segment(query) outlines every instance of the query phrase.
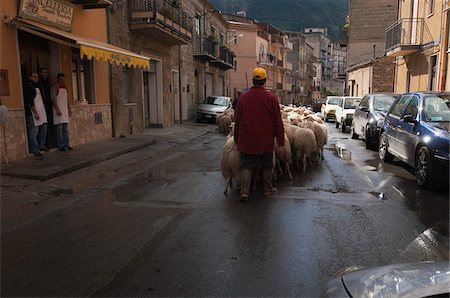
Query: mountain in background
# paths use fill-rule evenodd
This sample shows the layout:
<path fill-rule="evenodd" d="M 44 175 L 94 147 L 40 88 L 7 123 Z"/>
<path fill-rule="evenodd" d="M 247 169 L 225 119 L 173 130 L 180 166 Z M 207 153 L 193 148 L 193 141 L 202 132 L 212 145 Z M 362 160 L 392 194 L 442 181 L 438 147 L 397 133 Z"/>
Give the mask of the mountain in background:
<path fill-rule="evenodd" d="M 332 40 L 337 40 L 340 29 L 344 25 L 346 17 L 348 13 L 348 0 L 208 0 L 216 9 L 226 13 L 234 14 L 239 11 L 245 11 L 248 17 L 263 22 L 269 23 L 281 30 L 290 31 L 303 31 L 304 28 L 313 27 L 324 27 L 328 28 L 329 36 Z"/>

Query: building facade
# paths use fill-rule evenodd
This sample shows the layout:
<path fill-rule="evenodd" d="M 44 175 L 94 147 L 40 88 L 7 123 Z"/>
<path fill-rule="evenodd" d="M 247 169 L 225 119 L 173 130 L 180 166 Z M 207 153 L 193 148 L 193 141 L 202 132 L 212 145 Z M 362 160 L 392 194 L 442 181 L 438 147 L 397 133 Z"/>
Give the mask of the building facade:
<path fill-rule="evenodd" d="M 386 29 L 386 55 L 395 58 L 395 67 L 396 71 L 395 84 L 395 92 L 401 93 L 412 91 L 437 91 L 450 90 L 449 61 L 450 48 L 449 43 L 449 1 L 443 0 L 428 1 L 410 0 L 408 1 L 398 1 L 399 11 L 398 20 Z"/>
<path fill-rule="evenodd" d="M 348 41 L 348 66 L 351 67 L 358 64 L 366 62 L 374 58 L 384 56 L 385 38 L 385 29 L 397 20 L 398 12 L 398 0 L 349 0 L 349 6 Z"/>
<path fill-rule="evenodd" d="M 76 1 L 52 0 L 41 2 L 26 0 L 7 0 L 1 2 L 0 18 L 5 21 L 0 24 L 2 50 L 0 60 L 0 67 L 2 75 L 1 101 L 8 109 L 9 120 L 4 125 L 1 138 L 2 162 L 12 161 L 25 158 L 29 155 L 27 141 L 23 94 L 23 85 L 26 81 L 29 73 L 43 67 L 48 68 L 50 81 L 53 85 L 59 72 L 65 74 L 68 93 L 68 101 L 72 111 L 69 126 L 70 145 L 74 146 L 112 137 L 112 106 L 109 79 L 109 68 L 111 64 L 132 68 L 149 68 L 149 58 L 108 43 L 107 14 L 105 8 L 112 4 L 108 1 Z M 49 123 L 49 140 L 56 140 L 54 127 Z M 55 142 L 50 142 L 49 147 L 55 146 Z"/>
<path fill-rule="evenodd" d="M 348 96 L 363 96 L 369 93 L 394 93 L 395 71 L 395 59 L 391 57 L 380 57 L 371 60 L 365 63 L 363 63 L 354 66 L 348 70 Z"/>

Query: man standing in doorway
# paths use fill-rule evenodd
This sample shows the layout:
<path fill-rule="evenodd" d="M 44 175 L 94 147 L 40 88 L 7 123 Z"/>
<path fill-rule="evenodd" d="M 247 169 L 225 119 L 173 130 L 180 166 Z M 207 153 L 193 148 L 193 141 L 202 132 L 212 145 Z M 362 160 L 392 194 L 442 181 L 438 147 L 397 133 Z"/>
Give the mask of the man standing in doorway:
<path fill-rule="evenodd" d="M 240 181 L 241 185 L 240 196 L 240 201 L 246 201 L 248 198 L 252 174 L 258 163 L 263 172 L 264 195 L 271 195 L 277 191 L 272 185 L 273 152 L 275 138 L 279 146 L 284 146 L 284 128 L 282 123 L 279 104 L 277 98 L 266 90 L 264 86 L 267 77 L 267 73 L 265 69 L 257 67 L 253 71 L 253 87 L 240 95 L 236 112 L 235 130 L 234 139 L 237 145 L 238 150 L 241 154 L 241 166 Z"/>
<path fill-rule="evenodd" d="M 57 139 L 57 146 L 60 151 L 72 150 L 69 144 L 68 129 L 69 117 L 71 116 L 71 112 L 70 107 L 68 103 L 68 96 L 67 89 L 65 83 L 65 76 L 62 72 L 57 75 L 57 80 L 55 84 L 51 89 L 51 97 L 53 105 L 53 121 L 56 129 Z"/>
<path fill-rule="evenodd" d="M 38 139 L 38 135 L 40 131 L 46 136 L 47 121 L 45 109 L 39 87 L 39 78 L 37 72 L 31 72 L 29 75 L 28 80 L 24 87 L 24 103 L 26 119 L 28 140 L 30 152 L 39 157 L 43 156 L 40 151 L 45 145 L 45 138 L 43 138 L 41 143 Z"/>
<path fill-rule="evenodd" d="M 50 150 L 48 148 L 55 146 L 54 134 L 53 119 L 53 115 L 52 106 L 53 106 L 50 93 L 50 82 L 48 76 L 48 69 L 45 67 L 41 67 L 39 70 L 39 86 L 45 107 L 47 119 L 47 139 L 44 150 L 46 151 Z M 42 136 L 41 132 L 39 132 L 39 138 L 43 137 Z"/>

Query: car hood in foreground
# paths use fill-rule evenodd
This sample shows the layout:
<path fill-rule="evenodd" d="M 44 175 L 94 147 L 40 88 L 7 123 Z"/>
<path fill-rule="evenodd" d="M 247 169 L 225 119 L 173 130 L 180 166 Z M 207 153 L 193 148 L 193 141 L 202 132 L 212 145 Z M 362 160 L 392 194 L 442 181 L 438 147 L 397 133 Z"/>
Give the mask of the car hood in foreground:
<path fill-rule="evenodd" d="M 324 296 L 331 297 L 339 297 L 350 295 L 353 297 L 423 297 L 450 292 L 450 266 L 448 261 L 438 261 L 436 262 L 428 262 L 397 264 L 360 270 L 342 275 L 334 280 L 341 280 L 342 288 L 338 287 L 336 282 L 330 282 L 327 290 Z M 341 292 L 343 288 L 346 292 Z"/>
<path fill-rule="evenodd" d="M 198 111 L 213 113 L 221 113 L 225 111 L 227 107 L 226 106 L 222 106 L 206 104 L 200 104 L 198 107 Z"/>

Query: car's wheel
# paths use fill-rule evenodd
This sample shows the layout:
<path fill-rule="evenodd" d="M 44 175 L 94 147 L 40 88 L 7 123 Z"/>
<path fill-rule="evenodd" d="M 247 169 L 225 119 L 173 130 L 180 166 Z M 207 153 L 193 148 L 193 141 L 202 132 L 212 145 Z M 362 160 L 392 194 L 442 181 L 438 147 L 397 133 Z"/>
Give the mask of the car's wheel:
<path fill-rule="evenodd" d="M 335 122 L 335 127 L 338 128 L 339 128 L 339 124 L 336 120 Z"/>
<path fill-rule="evenodd" d="M 355 130 L 354 123 L 352 122 L 350 134 L 351 134 L 351 138 L 354 139 L 358 139 L 359 137 L 359 135 L 355 133 Z"/>
<path fill-rule="evenodd" d="M 346 125 L 346 123 L 344 119 L 341 119 L 341 130 L 344 134 L 345 133 Z"/>
<path fill-rule="evenodd" d="M 423 146 L 417 151 L 416 155 L 415 170 L 416 181 L 419 186 L 426 187 L 430 187 L 432 183 L 433 179 L 432 174 L 432 164 L 429 153 L 427 147 Z"/>
<path fill-rule="evenodd" d="M 377 149 L 376 148 L 374 143 L 371 137 L 370 138 L 370 133 L 368 127 L 366 127 L 365 132 L 365 141 L 366 149 L 373 150 Z"/>
<path fill-rule="evenodd" d="M 394 156 L 388 152 L 388 143 L 387 136 L 386 132 L 382 132 L 382 133 L 380 136 L 379 149 L 378 147 L 379 156 L 380 160 L 381 160 L 384 162 L 391 162 Z"/>

